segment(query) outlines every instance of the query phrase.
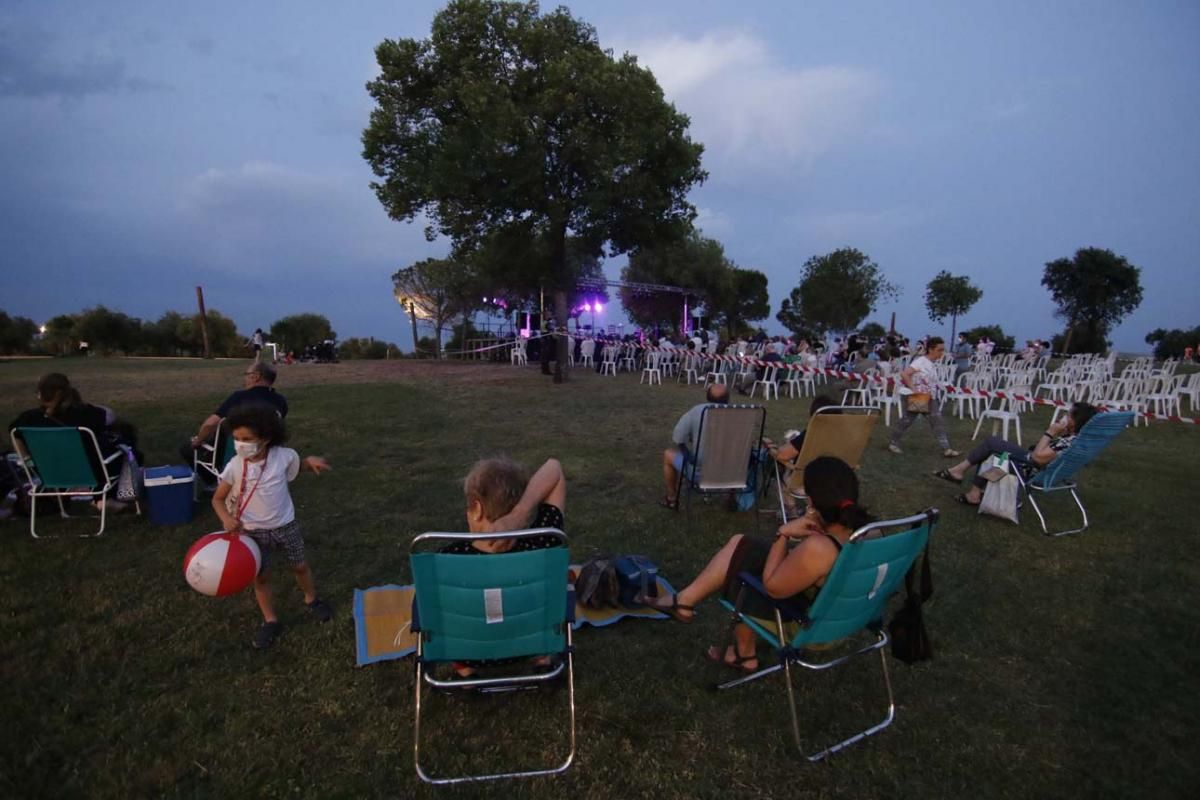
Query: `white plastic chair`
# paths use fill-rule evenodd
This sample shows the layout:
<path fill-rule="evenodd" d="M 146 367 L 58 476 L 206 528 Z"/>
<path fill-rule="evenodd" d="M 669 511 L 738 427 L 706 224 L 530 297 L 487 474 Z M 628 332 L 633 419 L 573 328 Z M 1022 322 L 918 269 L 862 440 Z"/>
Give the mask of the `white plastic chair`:
<path fill-rule="evenodd" d="M 779 398 L 779 388 L 776 378 L 779 366 L 766 366 L 764 370 L 763 378 L 755 381 L 750 392 L 750 397 L 753 398 L 755 391 L 759 386 L 763 386 L 764 399 L 770 399 L 773 391 L 776 400 Z"/>
<path fill-rule="evenodd" d="M 584 339 L 580 346 L 581 360 L 581 365 L 587 367 L 594 367 L 594 362 L 593 358 L 596 343 L 594 339 Z"/>
<path fill-rule="evenodd" d="M 512 350 L 510 354 L 510 360 L 512 365 L 527 365 L 526 344 L 526 339 L 518 337 L 514 342 Z"/>
<path fill-rule="evenodd" d="M 662 375 L 659 366 L 663 359 L 663 353 L 655 351 L 649 351 L 646 355 L 645 367 L 643 368 L 639 384 L 645 383 L 662 385 Z"/>
<path fill-rule="evenodd" d="M 1002 425 L 1002 438 L 1008 439 L 1010 422 L 1015 428 L 1017 445 L 1022 444 L 1021 437 L 1020 414 L 1025 402 L 1014 399 L 1014 395 L 1028 396 L 1030 387 L 1024 386 L 1011 386 L 1003 390 L 1006 397 L 999 400 L 996 408 L 985 408 L 979 418 L 972 439 L 976 439 L 983 423 L 987 419 L 992 419 L 992 433 L 995 434 Z"/>
<path fill-rule="evenodd" d="M 617 373 L 617 347 L 610 345 L 603 349 L 601 368 L 600 375 L 610 375 L 615 377 Z"/>

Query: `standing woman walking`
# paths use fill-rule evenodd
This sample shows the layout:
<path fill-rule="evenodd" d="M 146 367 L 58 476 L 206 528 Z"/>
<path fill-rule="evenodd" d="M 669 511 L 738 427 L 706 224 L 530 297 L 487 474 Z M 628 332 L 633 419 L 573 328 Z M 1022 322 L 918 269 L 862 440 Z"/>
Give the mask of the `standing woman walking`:
<path fill-rule="evenodd" d="M 945 343 L 939 336 L 928 339 L 925 354 L 917 357 L 897 377 L 911 392 L 907 397 L 905 412 L 891 435 L 888 450 L 897 454 L 902 452 L 899 442 L 905 433 L 919 417 L 925 417 L 945 457 L 954 457 L 961 454 L 950 446 L 940 411 L 939 398 L 935 396 L 936 378 L 935 362 L 941 358 L 945 351 Z"/>

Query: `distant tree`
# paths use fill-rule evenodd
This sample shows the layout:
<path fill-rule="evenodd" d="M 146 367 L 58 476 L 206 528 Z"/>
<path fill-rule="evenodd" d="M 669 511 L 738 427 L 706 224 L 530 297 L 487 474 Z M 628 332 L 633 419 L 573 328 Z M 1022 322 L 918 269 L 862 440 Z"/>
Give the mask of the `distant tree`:
<path fill-rule="evenodd" d="M 954 276 L 946 271 L 940 271 L 927 285 L 925 295 L 926 306 L 930 320 L 940 324 L 947 315 L 952 318 L 952 327 L 950 337 L 951 342 L 955 341 L 957 320 L 958 316 L 964 315 L 981 299 L 983 292 L 972 284 L 967 276 Z"/>
<path fill-rule="evenodd" d="M 339 358 L 343 360 L 366 359 L 384 359 L 393 354 L 399 354 L 399 347 L 393 343 L 371 338 L 350 338 L 340 343 L 338 350 Z"/>
<path fill-rule="evenodd" d="M 75 333 L 78 340 L 87 341 L 91 350 L 95 352 L 113 353 L 117 352 L 132 353 L 139 346 L 142 336 L 142 324 L 140 319 L 130 317 L 121 312 L 112 311 L 102 305 L 85 310 L 78 315 Z"/>
<path fill-rule="evenodd" d="M 630 254 L 627 265 L 622 268 L 621 279 L 625 282 L 669 285 L 697 291 L 691 299 L 691 303 L 703 302 L 709 305 L 711 315 L 714 302 L 718 302 L 723 294 L 733 291 L 732 265 L 726 257 L 723 246 L 717 241 L 694 232 L 685 238 L 639 249 Z M 619 291 L 621 302 L 631 320 L 645 329 L 664 323 L 677 330 L 682 326 L 683 296 L 672 292 L 650 292 L 623 287 Z"/>
<path fill-rule="evenodd" d="M 1185 348 L 1192 347 L 1194 353 L 1200 350 L 1200 325 L 1189 330 L 1185 329 L 1174 329 L 1168 330 L 1159 328 L 1146 335 L 1145 342 L 1154 346 L 1154 356 L 1159 359 L 1180 358 L 1184 355 Z"/>
<path fill-rule="evenodd" d="M 1077 251 L 1072 259 L 1062 258 L 1046 263 L 1041 284 L 1048 289 L 1058 308 L 1056 314 L 1068 324 L 1062 352 L 1083 352 L 1074 343 L 1077 326 L 1084 326 L 1079 332 L 1086 336 L 1089 352 L 1099 342 L 1106 342 L 1107 332 L 1140 305 L 1143 295 L 1140 279 L 1140 269 L 1110 250 L 1097 248 L 1084 248 Z"/>
<path fill-rule="evenodd" d="M 39 332 L 37 324 L 25 317 L 11 317 L 4 311 L 0 309 L 0 354 L 10 355 L 30 352 L 34 335 Z"/>
<path fill-rule="evenodd" d="M 59 355 L 66 355 L 75 351 L 78 339 L 76 335 L 77 317 L 73 315 L 58 315 L 46 322 L 46 331 L 43 337 L 43 343 L 52 354 Z"/>
<path fill-rule="evenodd" d="M 617 59 L 600 47 L 594 30 L 562 7 L 542 16 L 536 3 L 453 1 L 435 17 L 430 39 L 386 40 L 375 49 L 381 75 L 366 87 L 377 104 L 363 138 L 364 156 L 380 181 L 371 185 L 391 218 L 401 220 L 427 217 L 426 237 L 449 236 L 459 257 L 474 251 L 493 235 L 547 244 L 545 262 L 536 265 L 541 287 L 552 295 L 557 322 L 565 329 L 575 277 L 567 260 L 567 240 L 571 234 L 617 255 L 651 242 L 681 238 L 689 230 L 696 211 L 685 199 L 689 189 L 707 177 L 700 167 L 701 146 L 687 137 L 688 118 L 666 101 L 652 74 L 628 54 Z M 566 353 L 562 338 L 555 381 L 562 380 Z"/>
<path fill-rule="evenodd" d="M 458 264 L 454 260 L 429 258 L 397 271 L 392 276 L 394 294 L 404 307 L 411 308 L 416 319 L 424 321 L 433 327 L 435 346 L 432 351 L 435 358 L 442 358 L 442 334 L 446 327 L 460 312 L 460 297 L 463 293 L 462 284 L 470 279 L 471 273 L 468 267 Z"/>
<path fill-rule="evenodd" d="M 706 300 L 709 315 L 714 323 L 724 325 L 731 340 L 740 328 L 748 327 L 750 322 L 761 320 L 770 315 L 770 301 L 768 291 L 768 277 L 758 270 L 731 267 L 726 273 L 724 286 Z"/>
<path fill-rule="evenodd" d="M 336 339 L 336 334 L 326 316 L 314 313 L 303 313 L 282 318 L 274 322 L 270 328 L 270 338 L 280 345 L 282 349 L 300 353 L 306 347 L 318 344 L 328 339 Z"/>
<path fill-rule="evenodd" d="M 825 255 L 812 257 L 804 265 L 800 283 L 783 303 L 776 318 L 792 331 L 807 330 L 822 336 L 829 332 L 845 332 L 855 330 L 863 319 L 874 310 L 880 299 L 896 298 L 900 289 L 885 279 L 878 265 L 865 254 L 853 248 L 843 248 Z"/>
<path fill-rule="evenodd" d="M 859 329 L 859 335 L 873 342 L 887 337 L 887 331 L 882 324 L 873 321 L 862 325 Z"/>
<path fill-rule="evenodd" d="M 1011 352 L 1015 346 L 1015 338 L 1006 334 L 1000 325 L 985 325 L 972 328 L 963 332 L 968 341 L 976 345 L 980 339 L 986 336 L 995 346 L 994 352 Z"/>

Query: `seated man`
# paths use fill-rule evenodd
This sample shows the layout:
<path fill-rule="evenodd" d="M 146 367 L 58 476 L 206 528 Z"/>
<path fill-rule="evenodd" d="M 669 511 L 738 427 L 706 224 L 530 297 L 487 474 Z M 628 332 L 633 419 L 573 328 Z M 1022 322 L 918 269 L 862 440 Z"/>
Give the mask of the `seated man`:
<path fill-rule="evenodd" d="M 993 454 L 1008 453 L 1013 463 L 1019 466 L 1023 465 L 1028 472 L 1036 472 L 1047 466 L 1057 458 L 1059 454 L 1069 448 L 1079 431 L 1097 412 L 1096 408 L 1088 403 L 1076 402 L 1067 417 L 1049 427 L 1032 447 L 1027 450 L 996 436 L 990 436 L 969 452 L 963 461 L 951 467 L 935 472 L 935 476 L 956 484 L 960 483 L 972 466 L 976 467 L 976 474 L 968 491 L 955 497 L 956 502 L 968 505 L 980 505 L 987 480 L 978 473 L 979 466 Z"/>
<path fill-rule="evenodd" d="M 674 429 L 672 439 L 676 446 L 664 450 L 662 458 L 663 475 L 666 488 L 664 498 L 659 501 L 659 505 L 672 510 L 678 510 L 678 498 L 676 494 L 680 476 L 686 463 L 694 458 L 699 444 L 699 433 L 701 417 L 705 408 L 710 404 L 724 405 L 728 403 L 728 388 L 722 384 L 711 384 L 706 391 L 706 402 L 694 406 L 681 416 Z"/>
<path fill-rule="evenodd" d="M 276 370 L 270 365 L 264 362 L 257 362 L 248 366 L 243 374 L 244 388 L 229 395 L 214 412 L 203 421 L 196 434 L 180 449 L 180 453 L 187 463 L 192 462 L 194 452 L 205 443 L 212 444 L 218 427 L 231 410 L 239 406 L 263 404 L 273 406 L 282 419 L 287 417 L 288 405 L 284 396 L 274 390 L 273 385 L 276 379 Z M 206 480 L 211 480 L 211 476 L 205 471 Z"/>

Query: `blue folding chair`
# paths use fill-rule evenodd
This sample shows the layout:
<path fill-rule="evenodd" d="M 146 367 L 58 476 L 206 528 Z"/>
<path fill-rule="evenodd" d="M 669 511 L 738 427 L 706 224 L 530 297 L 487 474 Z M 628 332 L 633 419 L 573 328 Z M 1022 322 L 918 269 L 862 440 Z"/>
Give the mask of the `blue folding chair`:
<path fill-rule="evenodd" d="M 1046 467 L 1027 480 L 1020 470 L 1016 472 L 1039 519 L 1043 532 L 1049 536 L 1060 536 L 1082 532 L 1088 528 L 1089 522 L 1086 510 L 1076 490 L 1078 485 L 1074 478 L 1078 472 L 1093 461 L 1113 440 L 1118 434 L 1134 423 L 1135 415 L 1132 411 L 1098 412 L 1085 424 L 1067 450 L 1061 453 Z M 1049 531 L 1043 512 L 1035 497 L 1040 493 L 1068 491 L 1082 514 L 1083 527 L 1055 532 Z"/>
<path fill-rule="evenodd" d="M 36 533 L 37 499 L 45 497 L 57 498 L 61 517 L 70 518 L 63 503 L 63 497 L 86 497 L 100 500 L 99 530 L 94 534 L 81 534 L 85 537 L 102 535 L 106 524 L 107 494 L 116 484 L 120 474 L 119 461 L 124 454 L 120 450 L 104 458 L 94 431 L 83 427 L 20 427 L 12 430 L 9 436 L 25 450 L 22 462 L 30 489 L 30 533 L 35 538 L 43 538 Z"/>
<path fill-rule="evenodd" d="M 936 508 L 902 519 L 871 523 L 854 532 L 842 550 L 812 605 L 804 609 L 794 600 L 773 600 L 767 593 L 759 576 L 743 573 L 738 576 L 742 584 L 736 603 L 720 601 L 735 614 L 735 621 L 744 623 L 776 650 L 780 663 L 717 686 L 722 690 L 739 686 L 783 670 L 797 749 L 810 761 L 817 761 L 886 728 L 895 717 L 895 704 L 884 650 L 890 640 L 882 621 L 889 598 L 898 590 L 911 566 L 923 551 L 940 515 Z M 824 671 L 871 651 L 878 651 L 888 702 L 885 719 L 863 731 L 811 755 L 804 752 L 791 674 L 792 665 Z M 874 641 L 854 651 L 828 661 L 814 662 L 807 660 L 805 648 L 837 642 L 865 630 L 874 637 Z M 740 611 L 746 591 L 756 592 L 774 607 L 774 631 L 769 622 Z"/>
<path fill-rule="evenodd" d="M 575 600 L 568 584 L 568 552 L 565 534 L 556 529 L 544 528 L 494 534 L 424 533 L 413 540 L 411 562 L 415 591 L 411 630 L 417 635 L 414 734 L 414 766 L 422 781 L 439 784 L 559 774 L 569 769 L 576 749 L 572 628 Z M 569 754 L 558 766 L 542 769 L 451 777 L 432 777 L 421 765 L 421 705 L 423 683 L 441 689 L 472 689 L 489 692 L 534 688 L 566 673 L 569 711 Z M 429 673 L 430 665 L 452 662 L 526 658 L 545 655 L 558 655 L 561 660 L 545 673 L 521 674 L 521 664 L 514 664 L 511 673 L 499 677 L 439 680 Z M 548 534 L 558 537 L 563 546 L 524 552 L 470 555 L 416 551 L 420 544 L 532 537 Z"/>

